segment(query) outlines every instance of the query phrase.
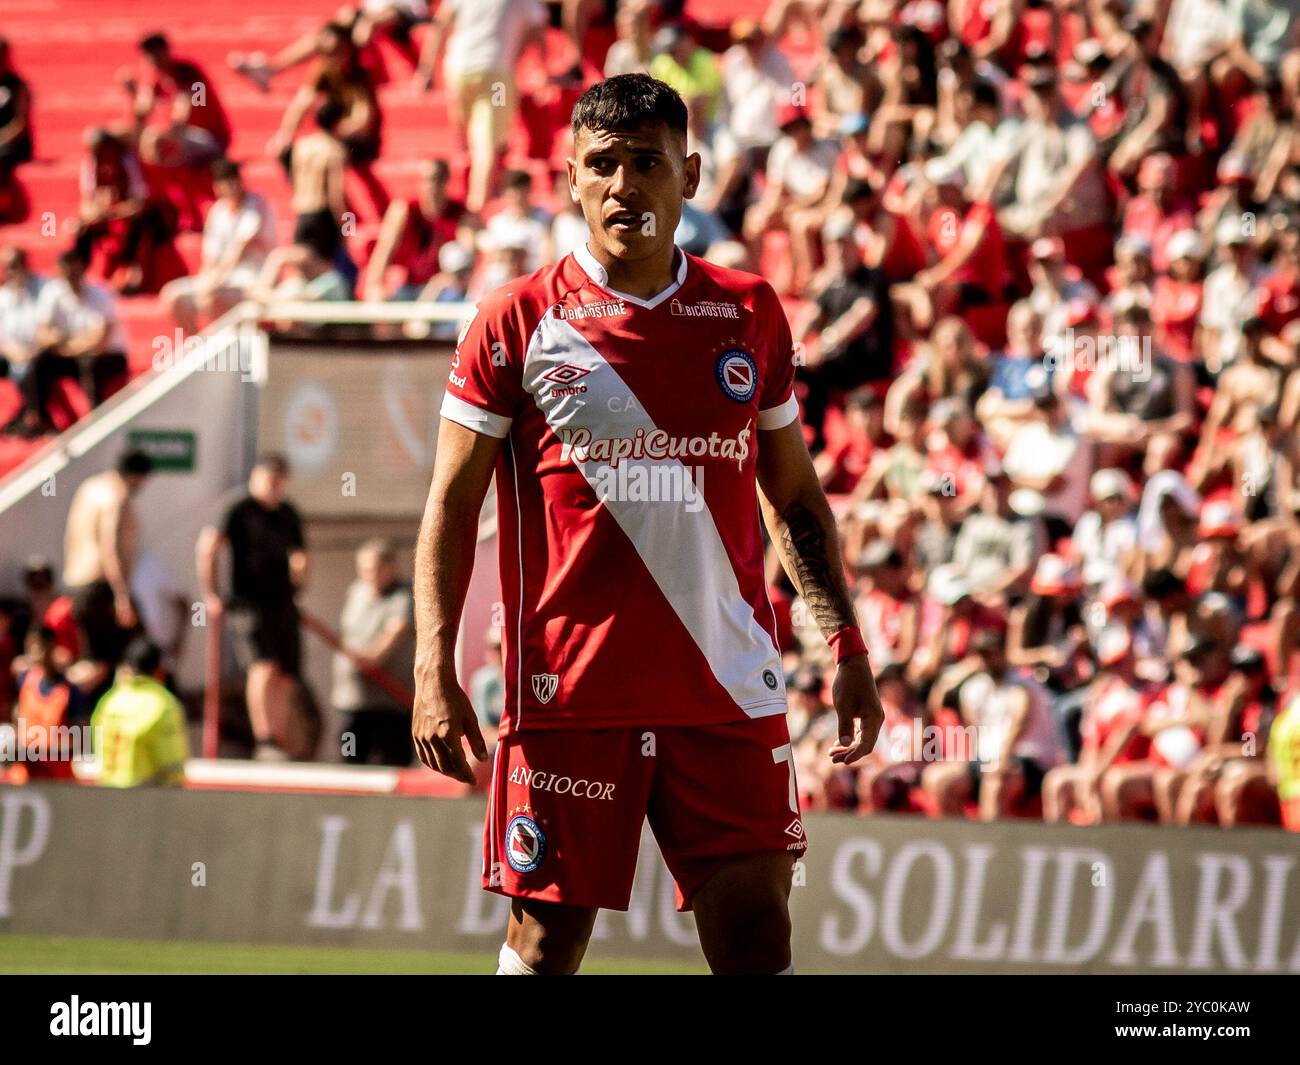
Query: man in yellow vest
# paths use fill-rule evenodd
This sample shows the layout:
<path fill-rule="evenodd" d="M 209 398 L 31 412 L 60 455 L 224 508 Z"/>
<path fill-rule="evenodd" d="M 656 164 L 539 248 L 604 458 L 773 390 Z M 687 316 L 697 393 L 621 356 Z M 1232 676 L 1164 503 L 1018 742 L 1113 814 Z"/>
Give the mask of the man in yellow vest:
<path fill-rule="evenodd" d="M 1286 708 L 1274 720 L 1270 729 L 1268 743 L 1271 777 L 1276 784 L 1283 825 L 1292 832 L 1300 832 L 1300 694 L 1291 699 Z"/>
<path fill-rule="evenodd" d="M 98 784 L 112 787 L 134 787 L 148 784 L 179 785 L 183 782 L 185 761 L 188 756 L 184 712 L 179 700 L 155 678 L 161 663 L 161 653 L 156 645 L 144 638 L 136 638 L 129 646 L 116 672 L 114 685 L 101 699 L 91 718 L 92 733 L 102 764 Z"/>

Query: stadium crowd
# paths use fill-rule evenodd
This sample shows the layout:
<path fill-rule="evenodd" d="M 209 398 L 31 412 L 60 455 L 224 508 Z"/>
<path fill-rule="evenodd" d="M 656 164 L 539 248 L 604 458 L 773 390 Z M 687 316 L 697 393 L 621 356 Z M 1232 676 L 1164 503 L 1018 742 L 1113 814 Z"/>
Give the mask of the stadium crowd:
<path fill-rule="evenodd" d="M 586 229 L 564 186 L 568 108 L 586 83 L 617 73 L 648 71 L 686 99 L 704 178 L 676 233 L 680 248 L 769 277 L 789 309 L 808 442 L 836 513 L 887 718 L 878 749 L 861 767 L 832 766 L 829 654 L 773 553 L 769 577 L 787 665 L 798 772 L 808 807 L 1097 822 L 1127 819 L 1300 825 L 1300 158 L 1300 48 L 1297 0 L 776 0 L 758 17 L 712 27 L 670 0 L 564 1 L 549 14 L 540 0 L 445 0 L 431 16 L 421 0 L 384 0 L 347 9 L 276 54 L 234 53 L 230 69 L 264 90 L 279 76 L 303 79 L 269 146 L 292 189 L 293 241 L 281 247 L 266 196 L 245 184 L 215 83 L 155 34 L 140 42 L 142 69 L 122 77 L 131 116 L 121 127 L 87 132 L 79 232 L 50 281 L 31 275 L 18 248 L 0 253 L 0 348 L 26 399 L 13 431 L 45 433 L 54 383 L 78 375 L 96 402 L 120 382 L 124 362 L 111 293 L 157 292 L 184 331 L 198 330 L 243 299 L 469 301 L 578 247 Z M 374 171 L 384 129 L 374 49 L 380 37 L 405 56 L 418 88 L 441 88 L 464 150 L 426 160 L 417 196 L 392 198 Z M 370 641 L 392 639 L 410 598 L 393 597 L 390 549 L 371 544 L 359 566 L 388 574 L 353 604 L 350 624 Z M 23 159 L 27 96 L 0 47 L 0 186 L 9 188 Z M 516 93 L 513 75 L 525 51 L 540 50 L 555 75 L 549 108 Z M 471 685 L 484 724 L 500 718 L 500 664 L 488 662 Z M 202 230 L 199 268 L 187 277 L 170 249 L 175 232 Z M 408 748 L 381 728 L 367 745 L 398 762 Z M 259 715 L 268 690 L 250 676 L 249 706 Z M 510 146 L 518 125 L 527 136 L 527 166 Z"/>

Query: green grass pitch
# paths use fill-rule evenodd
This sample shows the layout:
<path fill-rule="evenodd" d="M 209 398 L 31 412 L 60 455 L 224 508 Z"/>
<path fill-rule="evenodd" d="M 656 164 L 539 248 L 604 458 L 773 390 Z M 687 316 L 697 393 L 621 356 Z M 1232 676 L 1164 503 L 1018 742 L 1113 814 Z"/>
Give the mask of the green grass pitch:
<path fill-rule="evenodd" d="M 176 974 L 304 974 L 491 975 L 496 969 L 496 955 L 329 947 L 8 935 L 0 935 L 0 974 Z M 591 957 L 583 964 L 582 973 L 594 975 L 669 975 L 707 972 L 702 960 L 698 967 L 659 961 L 623 961 Z"/>

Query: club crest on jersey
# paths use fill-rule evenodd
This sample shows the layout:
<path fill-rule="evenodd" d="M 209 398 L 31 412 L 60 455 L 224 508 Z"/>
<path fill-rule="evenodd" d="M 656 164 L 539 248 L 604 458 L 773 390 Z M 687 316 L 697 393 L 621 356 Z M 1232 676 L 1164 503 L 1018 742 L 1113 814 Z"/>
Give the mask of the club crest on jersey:
<path fill-rule="evenodd" d="M 547 851 L 547 841 L 544 833 L 536 821 L 528 814 L 518 814 L 508 823 L 505 835 L 505 849 L 507 860 L 511 868 L 518 873 L 530 873 L 536 870 L 544 861 Z"/>
<path fill-rule="evenodd" d="M 544 674 L 534 674 L 531 678 L 534 695 L 542 703 L 548 703 L 557 691 L 558 685 L 558 675 L 550 673 Z"/>
<path fill-rule="evenodd" d="M 758 376 L 756 363 L 751 355 L 743 349 L 733 348 L 723 352 L 716 363 L 716 373 L 719 385 L 725 394 L 732 400 L 742 403 L 748 402 L 753 396 L 756 390 Z"/>

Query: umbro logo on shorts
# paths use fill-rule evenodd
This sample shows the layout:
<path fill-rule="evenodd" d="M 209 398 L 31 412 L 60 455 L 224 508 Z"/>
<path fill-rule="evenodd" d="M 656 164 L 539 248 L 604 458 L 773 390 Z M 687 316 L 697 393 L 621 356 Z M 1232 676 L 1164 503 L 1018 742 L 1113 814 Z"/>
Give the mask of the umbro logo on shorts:
<path fill-rule="evenodd" d="M 548 703 L 557 691 L 558 685 L 558 675 L 550 673 L 544 674 L 534 674 L 531 678 L 534 695 L 542 703 Z"/>
<path fill-rule="evenodd" d="M 803 840 L 805 833 L 801 820 L 802 819 L 796 818 L 786 828 L 783 832 L 797 840 Z"/>

